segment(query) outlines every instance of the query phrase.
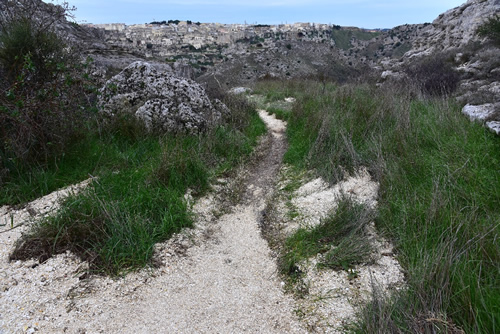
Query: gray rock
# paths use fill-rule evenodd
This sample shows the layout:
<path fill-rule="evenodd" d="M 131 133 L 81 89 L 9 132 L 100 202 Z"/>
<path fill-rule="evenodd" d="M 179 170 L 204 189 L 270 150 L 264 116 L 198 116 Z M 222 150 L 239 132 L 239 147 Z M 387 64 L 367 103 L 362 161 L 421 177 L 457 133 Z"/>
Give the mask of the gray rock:
<path fill-rule="evenodd" d="M 486 122 L 486 124 L 485 124 L 487 128 L 498 135 L 500 135 L 500 121 L 489 121 L 491 122 Z"/>
<path fill-rule="evenodd" d="M 235 87 L 231 89 L 230 88 L 229 93 L 236 95 L 244 94 L 248 92 L 252 93 L 252 89 L 251 89 L 247 87 Z"/>
<path fill-rule="evenodd" d="M 106 82 L 105 86 L 100 91 L 99 106 L 102 112 L 110 116 L 122 113 L 134 114 L 138 119 L 142 120 L 148 129 L 161 132 L 179 132 L 198 133 L 216 125 L 223 113 L 229 113 L 227 107 L 220 101 L 211 102 L 202 86 L 191 80 L 177 77 L 169 73 L 161 72 L 148 63 L 139 61 L 131 64 L 121 72 Z"/>
<path fill-rule="evenodd" d="M 485 104 L 483 105 L 467 105 L 462 109 L 462 113 L 463 113 L 469 117 L 471 121 L 484 121 L 494 113 L 494 105 L 492 104 Z"/>
<path fill-rule="evenodd" d="M 404 73 L 394 71 L 390 70 L 387 70 L 382 72 L 381 77 L 382 80 L 397 80 L 404 79 L 405 77 Z"/>
<path fill-rule="evenodd" d="M 482 123 L 487 128 L 498 135 L 500 135 L 500 104 L 484 104 L 482 105 L 467 105 L 462 109 L 462 113 L 463 113 L 469 117 L 471 121 L 478 121 Z"/>

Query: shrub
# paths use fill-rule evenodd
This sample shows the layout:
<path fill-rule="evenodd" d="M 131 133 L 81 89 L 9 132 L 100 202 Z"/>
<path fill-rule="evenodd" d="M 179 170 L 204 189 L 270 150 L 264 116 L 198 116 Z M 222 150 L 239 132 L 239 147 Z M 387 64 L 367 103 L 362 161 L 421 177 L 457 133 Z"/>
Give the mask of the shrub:
<path fill-rule="evenodd" d="M 49 75 L 64 57 L 66 45 L 61 34 L 56 32 L 56 25 L 65 21 L 66 16 L 70 14 L 74 9 L 65 2 L 58 6 L 45 4 L 41 1 L 25 0 L 18 1 L 3 1 L 0 5 L 2 13 L 0 17 L 0 64 L 8 69 L 12 78 L 17 78 L 24 65 L 24 57 L 29 54 L 39 80 L 44 79 L 42 75 Z"/>
<path fill-rule="evenodd" d="M 435 54 L 433 55 L 414 62 L 405 71 L 410 78 L 421 88 L 423 92 L 433 96 L 448 95 L 454 92 L 458 86 L 460 78 L 459 74 L 454 70 L 450 62 L 447 61 L 447 55 L 443 54 Z"/>
<path fill-rule="evenodd" d="M 485 37 L 489 38 L 492 42 L 500 46 L 500 16 L 496 15 L 495 17 L 491 17 L 483 24 L 477 29 L 477 32 L 479 36 Z"/>
<path fill-rule="evenodd" d="M 29 80 L 40 84 L 45 80 L 51 80 L 52 75 L 58 70 L 57 67 L 64 58 L 64 45 L 55 33 L 51 31 L 37 31 L 32 21 L 26 18 L 20 18 L 12 23 L 8 28 L 2 30 L 0 37 L 0 63 L 7 71 L 7 77 L 10 82 L 15 82 L 20 76 L 29 74 Z M 26 69 L 26 62 L 29 58 L 30 67 Z M 28 74 L 25 70 L 29 70 Z"/>
<path fill-rule="evenodd" d="M 82 72 L 78 56 L 67 42 L 65 36 L 56 30 L 57 23 L 62 21 L 71 9 L 67 5 L 53 6 L 36 1 L 23 0 L 21 1 L 7 1 L 2 4 L 2 16 L 0 20 L 0 64 L 2 79 L 0 85 L 0 170 L 4 170 L 4 178 L 15 169 L 47 163 L 50 157 L 59 154 L 82 127 L 85 117 L 85 111 L 89 104 L 86 93 L 92 94 L 93 90 Z"/>

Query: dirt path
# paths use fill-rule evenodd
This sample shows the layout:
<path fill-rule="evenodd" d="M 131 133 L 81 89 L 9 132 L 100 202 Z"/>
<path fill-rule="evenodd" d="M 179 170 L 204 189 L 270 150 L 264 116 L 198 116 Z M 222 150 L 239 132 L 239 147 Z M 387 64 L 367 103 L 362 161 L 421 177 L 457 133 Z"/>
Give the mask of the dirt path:
<path fill-rule="evenodd" d="M 260 115 L 271 131 L 263 142 L 261 156 L 249 169 L 242 200 L 231 212 L 214 221 L 212 211 L 215 199 L 209 197 L 198 202 L 194 208 L 200 219 L 195 231 L 157 247 L 157 260 L 164 264 L 158 269 L 130 274 L 122 279 L 97 278 L 87 279 L 81 274 L 82 264 L 70 254 L 59 255 L 39 266 L 32 262 L 6 264 L 6 250 L 10 248 L 16 235 L 10 235 L 8 240 L 2 239 L 0 270 L 10 280 L 1 286 L 0 309 L 0 333 L 32 333 L 36 331 L 44 333 L 293 333 L 305 332 L 293 313 L 294 301 L 290 295 L 285 295 L 277 272 L 275 260 L 271 257 L 269 247 L 261 235 L 258 224 L 266 200 L 272 194 L 273 186 L 286 146 L 283 134 L 286 125 L 260 110 Z"/>

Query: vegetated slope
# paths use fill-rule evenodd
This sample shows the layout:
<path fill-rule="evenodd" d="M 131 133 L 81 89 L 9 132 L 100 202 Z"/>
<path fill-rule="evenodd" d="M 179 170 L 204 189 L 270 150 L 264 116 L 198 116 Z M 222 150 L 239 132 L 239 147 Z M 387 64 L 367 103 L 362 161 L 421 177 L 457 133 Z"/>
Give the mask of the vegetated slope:
<path fill-rule="evenodd" d="M 400 79 L 408 76 L 417 83 L 424 86 L 434 79 L 434 85 L 447 85 L 452 82 L 438 78 L 452 75 L 456 77 L 453 90 L 446 92 L 448 94 L 453 94 L 459 98 L 462 103 L 478 104 L 491 103 L 497 104 L 500 102 L 498 92 L 500 88 L 500 60 L 496 55 L 500 50 L 499 45 L 491 38 L 479 34 L 479 28 L 483 26 L 490 20 L 497 20 L 500 13 L 500 2 L 496 0 L 488 0 L 484 1 L 470 1 L 460 6 L 443 13 L 430 24 L 419 27 L 415 36 L 411 38 L 411 47 L 399 60 L 382 59 L 378 65 L 384 73 L 382 79 Z M 492 36 L 496 33 L 490 30 Z M 428 72 L 434 72 L 434 77 Z"/>
<path fill-rule="evenodd" d="M 479 1 L 471 0 L 438 16 L 432 23 L 406 24 L 392 28 L 367 41 L 358 41 L 348 52 L 349 56 L 362 61 L 368 61 L 371 65 L 378 66 L 382 65 L 386 70 L 399 61 L 411 60 L 415 57 L 429 56 L 450 51 L 459 53 L 461 48 L 465 48 L 472 43 L 482 40 L 477 34 L 478 27 L 492 17 L 499 13 L 500 3 L 496 0 L 489 0 Z"/>
<path fill-rule="evenodd" d="M 451 99 L 424 97 L 403 87 L 389 89 L 350 85 L 342 87 L 327 85 L 324 90 L 321 83 L 291 81 L 287 83 L 273 82 L 259 83 L 258 90 L 263 92 L 271 90 L 270 96 L 284 94 L 297 97 L 297 102 L 290 113 L 279 112 L 288 122 L 287 134 L 290 146 L 283 160 L 299 168 L 314 168 L 317 174 L 336 183 L 347 172 L 352 173 L 364 166 L 380 184 L 376 223 L 377 228 L 393 241 L 398 258 L 406 272 L 407 288 L 386 296 L 375 286 L 373 293 L 374 300 L 362 313 L 355 331 L 362 333 L 439 332 L 495 333 L 499 327 L 500 271 L 500 258 L 498 209 L 500 202 L 498 169 L 500 146 L 499 138 L 476 124 L 471 123 L 459 113 L 460 107 Z M 320 246 L 315 244 L 305 250 L 310 251 Z M 295 239 L 289 245 L 299 244 Z"/>

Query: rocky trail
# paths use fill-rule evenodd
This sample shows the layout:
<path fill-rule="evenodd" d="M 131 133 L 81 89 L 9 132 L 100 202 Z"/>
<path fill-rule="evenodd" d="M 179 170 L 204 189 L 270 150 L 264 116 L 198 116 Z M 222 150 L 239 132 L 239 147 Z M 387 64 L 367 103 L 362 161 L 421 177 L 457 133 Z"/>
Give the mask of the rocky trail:
<path fill-rule="evenodd" d="M 1 234 L 1 262 L 0 333 L 235 333 L 285 333 L 304 332 L 293 312 L 293 298 L 283 292 L 281 281 L 266 241 L 262 238 L 258 223 L 267 198 L 271 195 L 286 145 L 283 135 L 284 124 L 261 110 L 260 115 L 269 127 L 269 135 L 262 142 L 261 156 L 249 169 L 243 182 L 244 190 L 241 203 L 228 213 L 217 219 L 212 216 L 216 205 L 216 198 L 210 197 L 201 200 L 193 207 L 199 218 L 196 229 L 157 247 L 157 260 L 163 263 L 158 269 L 144 270 L 116 280 L 101 277 L 87 278 L 84 273 L 85 265 L 70 254 L 59 255 L 39 265 L 35 261 L 8 263 L 8 254 L 23 229 L 15 229 Z"/>
<path fill-rule="evenodd" d="M 319 270 L 315 265 L 317 258 L 304 265 L 303 286 L 307 287 L 308 293 L 299 298 L 285 291 L 287 285 L 277 270 L 277 260 L 262 233 L 269 215 L 287 217 L 287 194 L 283 194 L 286 170 L 280 163 L 286 150 L 285 124 L 262 109 L 258 112 L 270 131 L 261 141 L 251 162 L 231 180 L 219 179 L 213 192 L 192 204 L 196 220 L 195 228 L 187 230 L 156 246 L 154 262 L 159 265 L 115 278 L 86 275 L 88 266 L 71 253 L 61 254 L 41 263 L 37 260 L 9 262 L 8 258 L 15 242 L 29 226 L 32 216 L 48 214 L 57 208 L 58 200 L 85 183 L 64 189 L 41 198 L 16 211 L 5 207 L 0 208 L 0 334 L 15 333 L 316 333 L 341 333 L 358 308 L 369 299 L 374 284 L 385 290 L 401 287 L 403 279 L 402 270 L 393 255 L 391 245 L 373 232 L 372 237 L 377 249 L 377 260 L 370 264 L 357 266 L 355 280 L 347 271 Z M 286 224 L 277 228 L 284 237 L 300 227 L 317 224 L 336 204 L 342 195 L 348 193 L 356 200 L 375 205 L 378 186 L 365 171 L 332 186 L 319 179 L 306 181 L 295 193 L 290 203 L 299 214 L 291 220 L 278 219 Z"/>

